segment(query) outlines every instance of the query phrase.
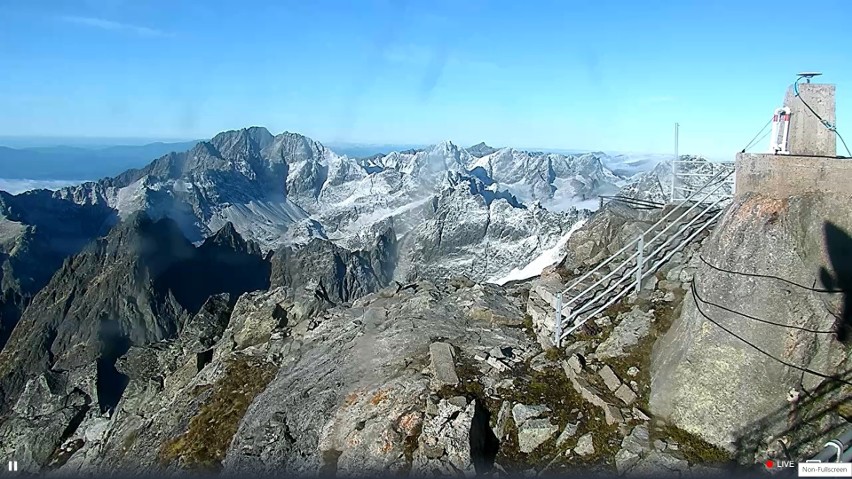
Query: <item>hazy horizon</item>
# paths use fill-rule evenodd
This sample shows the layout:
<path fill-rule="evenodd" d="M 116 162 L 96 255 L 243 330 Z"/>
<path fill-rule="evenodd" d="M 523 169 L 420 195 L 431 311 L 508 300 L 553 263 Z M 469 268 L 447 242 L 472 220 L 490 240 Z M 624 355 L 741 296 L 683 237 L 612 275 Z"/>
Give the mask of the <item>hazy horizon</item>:
<path fill-rule="evenodd" d="M 179 138 L 107 137 L 15 136 L 0 135 L 0 147 L 19 149 L 58 148 L 64 147 L 88 149 L 98 149 L 123 146 L 144 146 L 154 144 L 173 144 L 197 141 L 205 141 L 215 135 L 211 135 L 206 138 Z M 563 148 L 540 146 L 501 144 L 494 144 L 486 141 L 476 142 L 468 144 L 461 143 L 451 138 L 444 139 L 465 148 L 484 143 L 491 147 L 500 148 L 508 147 L 526 151 L 540 151 L 567 154 L 578 154 L 590 152 L 603 152 L 609 154 L 633 154 L 664 155 L 673 154 L 673 152 L 661 151 L 624 151 L 604 149 Z M 374 147 L 379 149 L 396 148 L 394 151 L 416 148 L 424 148 L 437 143 L 381 143 L 352 141 L 344 142 L 325 141 L 321 139 L 310 137 L 331 149 L 348 147 L 367 148 Z M 282 132 L 270 131 L 273 135 Z M 690 152 L 680 152 L 684 154 Z"/>

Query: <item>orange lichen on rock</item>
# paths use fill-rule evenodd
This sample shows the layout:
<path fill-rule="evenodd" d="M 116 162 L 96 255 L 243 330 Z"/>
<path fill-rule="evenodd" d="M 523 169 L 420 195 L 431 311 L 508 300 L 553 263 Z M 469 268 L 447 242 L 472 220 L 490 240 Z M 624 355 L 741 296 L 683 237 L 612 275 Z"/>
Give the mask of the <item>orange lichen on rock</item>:
<path fill-rule="evenodd" d="M 347 395 L 344 401 L 345 406 L 350 406 L 354 405 L 357 401 L 359 397 L 359 392 L 357 391 L 353 391 Z"/>
<path fill-rule="evenodd" d="M 405 434 L 405 436 L 410 436 L 414 434 L 422 423 L 422 416 L 420 412 L 416 411 L 411 411 L 399 417 L 397 424 L 399 430 Z"/>
<path fill-rule="evenodd" d="M 384 390 L 378 390 L 373 396 L 370 401 L 371 404 L 375 406 L 376 405 L 388 398 L 389 394 L 389 392 Z"/>
<path fill-rule="evenodd" d="M 767 218 L 770 222 L 774 222 L 779 216 L 787 211 L 789 205 L 787 198 L 779 199 L 771 198 L 759 195 L 753 195 L 743 202 L 741 207 L 737 209 L 738 216 L 755 215 L 759 217 Z"/>

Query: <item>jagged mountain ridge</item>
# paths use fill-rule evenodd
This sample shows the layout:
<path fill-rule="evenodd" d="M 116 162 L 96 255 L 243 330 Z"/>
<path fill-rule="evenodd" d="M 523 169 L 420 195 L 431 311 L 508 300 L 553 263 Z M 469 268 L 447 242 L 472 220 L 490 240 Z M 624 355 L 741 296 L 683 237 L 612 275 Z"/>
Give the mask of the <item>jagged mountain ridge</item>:
<path fill-rule="evenodd" d="M 104 237 L 90 244 L 81 252 L 66 260 L 50 281 L 33 299 L 0 355 L 0 390 L 6 398 L 20 389 L 22 376 L 44 370 L 66 371 L 79 368 L 98 359 L 123 354 L 121 344 L 146 344 L 173 336 L 210 295 L 221 293 L 237 294 L 269 287 L 270 267 L 268 260 L 262 257 L 257 246 L 240 238 L 231 227 L 226 227 L 197 247 L 186 240 L 174 222 L 169 219 L 152 220 L 142 211 L 129 217 Z M 105 349 L 118 348 L 113 355 Z"/>
<path fill-rule="evenodd" d="M 554 157 L 610 178 L 594 155 L 568 161 L 568 157 L 495 149 L 479 144 L 482 159 L 449 141 L 431 147 L 357 159 L 339 155 L 303 135 L 286 132 L 273 137 L 265 128 L 255 127 L 221 133 L 185 152 L 169 153 L 140 169 L 131 169 L 115 177 L 52 191 L 41 190 L 12 195 L 0 191 L 0 346 L 4 343 L 33 296 L 45 285 L 64 260 L 139 210 L 154 219 L 171 218 L 190 241 L 199 244 L 228 224 L 268 252 L 283 246 L 302 247 L 315 238 L 331 241 L 345 250 L 370 250 L 378 236 L 390 228 L 401 243 L 400 268 L 394 269 L 398 279 L 408 281 L 423 273 L 431 277 L 465 273 L 477 280 L 486 280 L 527 264 L 542 250 L 555 245 L 582 215 L 573 209 L 557 213 L 541 209 L 513 193 L 519 189 L 552 195 L 554 186 L 519 188 L 526 181 L 536 181 L 535 168 L 550 168 Z M 472 230 L 479 233 L 454 235 L 452 245 L 436 226 L 449 218 L 477 221 Z M 484 159 L 491 162 L 490 174 L 476 164 Z M 510 175 L 526 169 L 519 182 Z M 468 218 L 464 214 L 469 207 L 477 213 Z M 511 166 L 516 155 L 521 163 Z M 500 223 L 510 228 L 489 227 Z M 493 158 L 502 158 L 499 168 Z"/>
<path fill-rule="evenodd" d="M 153 218 L 170 217 L 191 241 L 198 243 L 230 222 L 240 234 L 259 243 L 265 251 L 283 246 L 305 244 L 312 238 L 328 239 L 351 251 L 368 247 L 379 233 L 391 225 L 400 239 L 437 213 L 428 207 L 446 190 L 454 188 L 453 174 L 474 177 L 478 186 L 470 188 L 470 195 L 490 197 L 484 201 L 507 201 L 512 208 L 503 213 L 528 217 L 523 208 L 539 199 L 550 200 L 562 190 L 581 199 L 609 189 L 617 178 L 602 167 L 599 156 L 591 155 L 576 157 L 522 152 L 505 148 L 480 159 L 449 141 L 424 149 L 399 152 L 356 160 L 337 154 L 319 143 L 301 135 L 287 132 L 274 136 L 262 127 L 224 132 L 186 152 L 167 154 L 141 169 L 131 170 L 115 177 L 58 190 L 49 197 L 96 209 L 104 222 L 125 218 L 136 211 L 144 210 Z M 564 215 L 555 215 L 543 222 L 529 222 L 518 230 L 536 238 L 534 245 L 546 247 L 556 243 L 565 227 L 559 222 L 577 220 L 577 212 L 567 207 Z M 488 277 L 500 274 L 534 257 L 535 251 L 524 252 L 511 263 L 489 272 Z"/>
<path fill-rule="evenodd" d="M 378 237 L 372 250 L 349 252 L 319 238 L 296 251 L 285 248 L 265 255 L 254 242 L 244 240 L 230 222 L 196 247 L 185 238 L 176 223 L 168 218 L 152 220 L 143 210 L 130 215 L 107 234 L 68 259 L 33 300 L 0 355 L 0 415 L 0 450 L 17 456 L 28 469 L 39 468 L 48 463 L 59 446 L 84 418 L 99 420 L 119 406 L 129 382 L 128 370 L 154 371 L 151 381 L 162 386 L 164 379 L 156 370 L 171 367 L 168 358 L 160 362 L 145 351 L 163 351 L 179 336 L 185 339 L 180 352 L 196 356 L 199 365 L 209 360 L 210 347 L 220 340 L 232 309 L 257 308 L 263 295 L 274 297 L 269 312 L 282 326 L 388 286 L 395 262 L 396 240 L 391 230 Z M 238 342 L 254 340 L 240 336 Z"/>

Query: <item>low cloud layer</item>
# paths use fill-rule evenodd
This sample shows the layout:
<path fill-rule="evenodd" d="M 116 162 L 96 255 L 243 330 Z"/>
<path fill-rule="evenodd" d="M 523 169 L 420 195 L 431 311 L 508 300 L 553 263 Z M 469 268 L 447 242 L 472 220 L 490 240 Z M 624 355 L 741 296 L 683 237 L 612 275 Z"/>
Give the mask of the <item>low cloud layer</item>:
<path fill-rule="evenodd" d="M 46 189 L 53 190 L 68 186 L 82 183 L 82 181 L 47 180 L 15 179 L 6 179 L 0 178 L 0 190 L 8 192 L 12 194 L 18 194 L 27 191 L 38 189 Z"/>

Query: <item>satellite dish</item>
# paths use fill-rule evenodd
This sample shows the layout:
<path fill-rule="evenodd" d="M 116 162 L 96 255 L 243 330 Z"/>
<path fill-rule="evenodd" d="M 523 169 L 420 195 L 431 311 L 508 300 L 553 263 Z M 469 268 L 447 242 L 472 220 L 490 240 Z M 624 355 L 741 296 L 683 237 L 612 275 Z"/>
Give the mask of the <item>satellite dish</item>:
<path fill-rule="evenodd" d="M 805 78 L 807 83 L 810 83 L 810 80 L 815 77 L 823 74 L 820 72 L 802 72 L 798 74 L 799 79 L 804 78 Z"/>

